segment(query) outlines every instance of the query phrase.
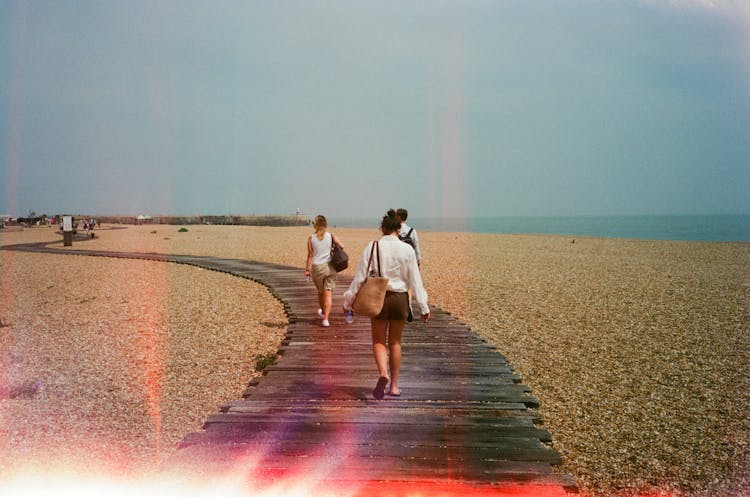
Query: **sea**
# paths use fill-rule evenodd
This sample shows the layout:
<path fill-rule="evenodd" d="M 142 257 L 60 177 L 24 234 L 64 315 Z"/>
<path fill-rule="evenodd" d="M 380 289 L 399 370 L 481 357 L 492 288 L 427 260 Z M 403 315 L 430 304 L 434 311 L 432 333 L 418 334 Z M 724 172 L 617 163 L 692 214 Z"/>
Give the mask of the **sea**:
<path fill-rule="evenodd" d="M 418 230 L 433 231 L 508 234 L 545 234 L 652 240 L 672 240 L 726 242 L 750 242 L 750 215 L 656 215 L 630 216 L 576 216 L 544 217 L 483 217 L 461 218 L 409 218 L 408 224 Z M 379 219 L 345 218 L 347 219 L 330 219 L 330 225 L 357 228 L 379 228 Z"/>

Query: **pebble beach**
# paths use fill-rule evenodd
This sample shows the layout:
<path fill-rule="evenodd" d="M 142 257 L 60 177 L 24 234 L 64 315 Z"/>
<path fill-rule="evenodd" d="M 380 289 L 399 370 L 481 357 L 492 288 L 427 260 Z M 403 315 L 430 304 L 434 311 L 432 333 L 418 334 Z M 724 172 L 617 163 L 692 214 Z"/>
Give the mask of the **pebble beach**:
<path fill-rule="evenodd" d="M 423 277 L 431 302 L 458 317 L 505 355 L 541 402 L 540 413 L 564 461 L 561 470 L 576 476 L 583 496 L 678 495 L 688 497 L 741 497 L 750 492 L 750 243 L 655 241 L 540 235 L 500 235 L 419 231 Z M 261 285 L 237 277 L 193 267 L 148 261 L 0 251 L 0 479 L 22 469 L 74 465 L 136 475 L 151 472 L 171 455 L 184 435 L 201 429 L 202 421 L 223 403 L 240 398 L 249 381 L 257 375 L 258 357 L 274 354 L 286 330 L 283 306 Z M 301 285 L 306 254 L 307 227 L 193 226 L 150 225 L 121 227 L 104 225 L 90 241 L 74 243 L 73 249 L 204 255 L 265 261 L 300 267 Z M 356 264 L 366 243 L 380 234 L 374 229 L 331 228 Z M 39 241 L 63 243 L 53 227 L 0 231 L 0 245 Z"/>

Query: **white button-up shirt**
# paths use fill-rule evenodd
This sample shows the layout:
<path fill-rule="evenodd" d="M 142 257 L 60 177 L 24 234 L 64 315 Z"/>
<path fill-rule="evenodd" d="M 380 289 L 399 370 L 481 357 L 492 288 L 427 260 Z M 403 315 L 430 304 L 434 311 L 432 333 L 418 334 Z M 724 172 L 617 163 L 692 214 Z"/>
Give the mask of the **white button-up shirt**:
<path fill-rule="evenodd" d="M 375 252 L 371 268 L 377 275 L 378 263 L 377 253 L 380 252 L 380 275 L 388 278 L 388 291 L 397 292 L 406 292 L 410 289 L 420 308 L 422 314 L 429 314 L 428 297 L 423 285 L 415 253 L 411 246 L 403 242 L 395 235 L 384 235 L 378 242 L 378 248 Z M 353 280 L 348 289 L 344 294 L 344 308 L 350 309 L 358 291 L 367 276 L 367 269 L 371 248 L 374 242 L 370 242 L 364 250 L 357 266 Z"/>

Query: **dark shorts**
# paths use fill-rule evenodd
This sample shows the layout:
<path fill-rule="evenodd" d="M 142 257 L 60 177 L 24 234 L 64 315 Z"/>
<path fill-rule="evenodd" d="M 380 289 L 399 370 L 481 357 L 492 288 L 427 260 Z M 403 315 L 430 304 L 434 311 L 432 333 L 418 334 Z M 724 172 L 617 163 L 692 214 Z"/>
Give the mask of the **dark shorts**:
<path fill-rule="evenodd" d="M 409 313 L 409 297 L 407 292 L 399 293 L 387 291 L 386 294 L 383 308 L 380 314 L 373 319 L 386 320 L 406 320 Z"/>

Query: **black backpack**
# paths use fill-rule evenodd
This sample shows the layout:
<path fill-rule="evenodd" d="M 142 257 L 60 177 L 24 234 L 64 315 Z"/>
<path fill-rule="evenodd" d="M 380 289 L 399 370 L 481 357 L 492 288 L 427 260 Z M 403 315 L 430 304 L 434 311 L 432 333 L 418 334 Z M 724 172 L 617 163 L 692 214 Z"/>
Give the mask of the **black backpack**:
<path fill-rule="evenodd" d="M 412 228 L 405 234 L 399 234 L 399 239 L 403 242 L 409 244 L 411 247 L 415 249 L 415 243 L 411 236 L 412 232 L 413 232 L 414 228 Z"/>

